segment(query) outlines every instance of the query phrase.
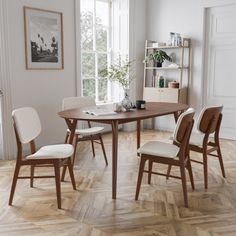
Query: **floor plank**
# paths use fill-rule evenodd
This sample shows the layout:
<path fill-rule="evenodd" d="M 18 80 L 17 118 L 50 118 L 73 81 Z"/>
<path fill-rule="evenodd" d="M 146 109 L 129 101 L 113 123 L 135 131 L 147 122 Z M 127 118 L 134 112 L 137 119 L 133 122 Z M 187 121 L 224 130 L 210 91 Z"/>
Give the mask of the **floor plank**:
<path fill-rule="evenodd" d="M 111 199 L 111 134 L 104 135 L 104 139 L 109 165 L 105 167 L 102 151 L 99 145 L 96 145 L 96 157 L 93 158 L 89 141 L 78 144 L 76 164 L 74 170 L 77 187 L 77 191 L 73 191 L 68 175 L 62 184 L 62 210 L 57 209 L 54 179 L 35 179 L 35 188 L 30 188 L 28 180 L 18 180 L 16 191 L 13 202 L 13 206 L 8 206 L 8 199 L 15 161 L 0 161 L 0 236 L 23 235 L 42 235 L 119 236 L 163 235 L 174 236 L 200 236 L 219 235 L 231 236 L 236 235 L 236 141 L 221 140 L 222 150 L 227 178 L 222 178 L 218 161 L 213 157 L 209 157 L 209 190 L 204 190 L 202 165 L 192 163 L 196 190 L 192 191 L 189 180 L 187 184 L 189 200 L 189 209 L 184 208 L 181 181 L 174 179 L 167 180 L 163 176 L 153 176 L 151 185 L 147 185 L 147 176 L 144 175 L 140 193 L 139 201 L 134 201 L 139 161 L 136 152 L 136 144 L 135 133 L 119 132 L 119 146 L 118 169 L 118 193 L 116 201 Z M 141 136 L 143 143 L 152 140 L 167 139 L 170 134 L 165 132 L 144 131 Z M 52 168 L 36 168 L 36 173 L 43 174 L 52 173 Z M 154 169 L 165 172 L 166 166 L 155 164 Z M 25 175 L 30 171 L 25 166 L 20 173 Z M 191 152 L 191 156 L 197 159 L 202 157 L 198 154 Z M 180 174 L 178 168 L 173 168 L 172 173 Z"/>

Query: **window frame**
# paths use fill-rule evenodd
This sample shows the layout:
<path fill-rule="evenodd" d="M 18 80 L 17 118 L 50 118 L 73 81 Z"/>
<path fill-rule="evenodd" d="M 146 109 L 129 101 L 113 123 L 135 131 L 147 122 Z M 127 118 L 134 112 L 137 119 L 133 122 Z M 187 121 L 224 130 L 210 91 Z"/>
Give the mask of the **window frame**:
<path fill-rule="evenodd" d="M 99 76 L 98 64 L 99 56 L 100 55 L 107 55 L 107 64 L 109 67 L 111 63 L 112 53 L 112 49 L 111 51 L 112 45 L 112 1 L 110 0 L 92 0 L 93 2 L 93 12 L 92 39 L 93 41 L 92 50 L 84 49 L 82 48 L 82 44 L 80 44 L 81 55 L 81 59 L 85 53 L 90 54 L 94 56 L 94 76 L 87 76 L 82 74 L 83 70 L 82 59 L 81 62 L 81 92 L 83 96 L 84 94 L 84 90 L 83 81 L 87 79 L 89 79 L 94 80 L 95 84 L 95 99 L 96 103 L 103 103 L 106 101 L 111 101 L 111 84 L 108 80 L 107 85 L 107 98 L 103 100 L 99 100 L 99 80 L 103 79 Z M 102 27 L 106 29 L 107 33 L 107 47 L 106 51 L 101 51 L 97 50 L 97 44 L 96 33 L 98 28 L 99 30 L 99 26 L 100 25 L 96 24 L 96 17 L 97 13 L 96 4 L 98 2 L 104 2 L 108 3 L 108 25 L 102 25 Z M 81 17 L 82 9 L 80 9 L 80 19 L 81 21 Z M 81 41 L 81 36 L 82 34 L 80 32 L 80 39 Z"/>

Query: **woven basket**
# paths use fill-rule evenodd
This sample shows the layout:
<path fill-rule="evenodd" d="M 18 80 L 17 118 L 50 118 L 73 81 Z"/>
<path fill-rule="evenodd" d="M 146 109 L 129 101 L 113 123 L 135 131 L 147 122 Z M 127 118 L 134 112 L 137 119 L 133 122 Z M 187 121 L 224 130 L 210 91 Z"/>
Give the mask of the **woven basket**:
<path fill-rule="evenodd" d="M 179 88 L 179 82 L 173 81 L 169 82 L 168 83 L 168 88 Z"/>

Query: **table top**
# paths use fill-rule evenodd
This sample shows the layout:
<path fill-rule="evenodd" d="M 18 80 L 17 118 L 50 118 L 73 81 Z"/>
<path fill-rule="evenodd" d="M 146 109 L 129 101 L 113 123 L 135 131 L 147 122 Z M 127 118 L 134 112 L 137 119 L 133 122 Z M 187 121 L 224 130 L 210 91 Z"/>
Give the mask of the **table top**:
<path fill-rule="evenodd" d="M 183 111 L 187 109 L 189 105 L 183 104 L 174 103 L 158 102 L 147 102 L 146 105 L 146 109 L 138 110 L 139 109 L 134 109 L 130 111 L 126 112 L 118 112 L 117 114 L 113 115 L 108 115 L 98 116 L 87 114 L 85 113 L 83 108 L 78 108 L 65 110 L 58 113 L 59 116 L 66 119 L 73 119 L 80 120 L 106 122 L 113 120 L 117 120 L 120 124 L 121 123 L 129 121 L 141 120 L 154 117 L 172 114 L 179 111 Z"/>

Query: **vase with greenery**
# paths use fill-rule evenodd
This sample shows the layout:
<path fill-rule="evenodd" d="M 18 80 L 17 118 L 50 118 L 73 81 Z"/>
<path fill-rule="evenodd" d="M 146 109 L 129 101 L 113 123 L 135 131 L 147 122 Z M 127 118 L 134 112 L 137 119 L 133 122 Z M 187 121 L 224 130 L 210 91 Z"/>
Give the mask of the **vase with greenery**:
<path fill-rule="evenodd" d="M 129 97 L 129 91 L 130 85 L 133 79 L 133 75 L 131 65 L 132 67 L 132 61 L 123 60 L 125 61 L 118 60 L 120 61 L 117 63 L 112 64 L 111 66 L 101 71 L 101 75 L 106 78 L 110 81 L 119 83 L 123 89 L 124 91 L 124 98 L 121 102 L 121 104 L 126 110 L 127 111 L 131 109 L 132 107 L 132 103 Z"/>
<path fill-rule="evenodd" d="M 144 62 L 149 63 L 147 62 L 153 61 L 155 67 L 162 67 L 162 63 L 166 60 L 170 61 L 171 63 L 172 59 L 165 51 L 161 50 L 157 50 L 152 53 L 151 53 L 145 58 Z"/>

